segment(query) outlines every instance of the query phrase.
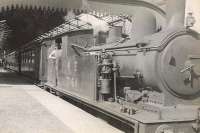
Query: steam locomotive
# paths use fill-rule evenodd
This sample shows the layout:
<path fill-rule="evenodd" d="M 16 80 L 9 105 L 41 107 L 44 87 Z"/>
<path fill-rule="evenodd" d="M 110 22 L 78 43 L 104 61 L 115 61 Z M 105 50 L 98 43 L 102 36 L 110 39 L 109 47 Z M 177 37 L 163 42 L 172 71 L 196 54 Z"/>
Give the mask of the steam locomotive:
<path fill-rule="evenodd" d="M 13 53 L 6 57 L 7 63 L 12 65 L 7 65 L 8 68 L 13 69 L 43 83 L 45 87 L 79 100 L 93 107 L 104 111 L 111 115 L 122 119 L 128 123 L 133 127 L 132 132 L 137 133 L 200 133 L 200 109 L 199 105 L 200 91 L 200 39 L 198 33 L 183 25 L 183 13 L 181 12 L 184 7 L 178 8 L 174 7 L 175 13 L 168 16 L 167 25 L 160 30 L 158 30 L 156 22 L 156 17 L 151 13 L 145 10 L 135 14 L 134 19 L 132 35 L 121 40 L 121 27 L 112 26 L 109 32 L 105 33 L 99 32 L 98 36 L 94 37 L 92 29 L 84 29 L 67 32 L 50 37 L 39 41 L 31 42 L 22 49 Z M 55 46 L 57 53 L 55 60 L 48 57 L 55 50 Z M 15 57 L 13 60 L 9 57 L 12 55 Z"/>

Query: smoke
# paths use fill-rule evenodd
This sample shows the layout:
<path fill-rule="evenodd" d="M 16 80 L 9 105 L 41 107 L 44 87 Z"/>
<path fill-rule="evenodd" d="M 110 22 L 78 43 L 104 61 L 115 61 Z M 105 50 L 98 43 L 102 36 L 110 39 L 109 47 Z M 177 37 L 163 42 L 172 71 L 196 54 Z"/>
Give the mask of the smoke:
<path fill-rule="evenodd" d="M 82 14 L 80 18 L 79 19 L 83 21 L 91 24 L 93 28 L 93 32 L 94 36 L 97 36 L 99 32 L 107 32 L 109 30 L 109 26 L 108 23 L 93 16 L 94 15 L 86 14 Z"/>

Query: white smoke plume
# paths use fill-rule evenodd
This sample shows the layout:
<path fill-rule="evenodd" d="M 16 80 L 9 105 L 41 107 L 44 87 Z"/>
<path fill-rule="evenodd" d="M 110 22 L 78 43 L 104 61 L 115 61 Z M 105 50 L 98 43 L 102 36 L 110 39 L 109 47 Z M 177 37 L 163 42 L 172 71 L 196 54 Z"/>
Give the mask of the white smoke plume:
<path fill-rule="evenodd" d="M 109 26 L 108 23 L 95 17 L 95 16 L 88 14 L 82 14 L 80 18 L 79 19 L 83 21 L 91 24 L 93 28 L 93 32 L 94 36 L 97 36 L 99 32 L 107 32 L 109 30 Z"/>
<path fill-rule="evenodd" d="M 74 14 L 73 10 L 71 10 L 66 14 L 68 15 L 64 16 L 64 20 L 67 21 L 71 19 L 75 18 L 75 14 Z"/>

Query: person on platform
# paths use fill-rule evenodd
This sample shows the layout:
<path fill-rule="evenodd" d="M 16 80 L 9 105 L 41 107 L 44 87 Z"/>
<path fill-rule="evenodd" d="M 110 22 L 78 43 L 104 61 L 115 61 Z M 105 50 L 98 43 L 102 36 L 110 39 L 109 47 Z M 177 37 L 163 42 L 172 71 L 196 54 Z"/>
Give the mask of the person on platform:
<path fill-rule="evenodd" d="M 55 49 L 49 54 L 49 59 L 53 59 L 55 64 L 54 63 L 55 67 L 55 72 L 56 74 L 55 81 L 56 79 L 55 83 L 56 87 L 58 85 L 58 81 L 59 71 L 59 65 L 60 65 L 62 64 L 58 62 L 62 61 L 60 60 L 62 52 L 61 43 L 56 43 Z"/>

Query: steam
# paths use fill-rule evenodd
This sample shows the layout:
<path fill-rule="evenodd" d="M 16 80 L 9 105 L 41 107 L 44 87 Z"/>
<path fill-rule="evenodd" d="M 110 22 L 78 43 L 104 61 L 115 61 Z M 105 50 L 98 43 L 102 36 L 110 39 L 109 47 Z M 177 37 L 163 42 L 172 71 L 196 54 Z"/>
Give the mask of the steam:
<path fill-rule="evenodd" d="M 71 19 L 75 18 L 75 15 L 73 11 L 71 10 L 66 14 L 68 15 L 64 16 L 64 20 L 67 21 Z"/>
<path fill-rule="evenodd" d="M 94 36 L 97 36 L 99 32 L 107 32 L 109 30 L 109 26 L 108 23 L 95 17 L 95 16 L 88 14 L 82 14 L 80 18 L 79 19 L 83 21 L 91 24 L 93 28 L 94 33 L 93 31 Z"/>

